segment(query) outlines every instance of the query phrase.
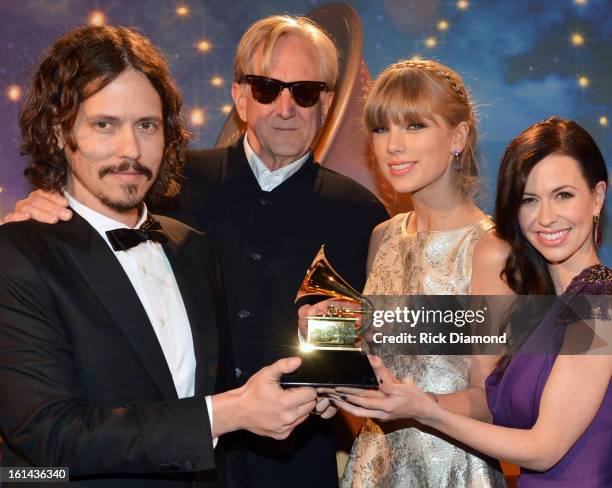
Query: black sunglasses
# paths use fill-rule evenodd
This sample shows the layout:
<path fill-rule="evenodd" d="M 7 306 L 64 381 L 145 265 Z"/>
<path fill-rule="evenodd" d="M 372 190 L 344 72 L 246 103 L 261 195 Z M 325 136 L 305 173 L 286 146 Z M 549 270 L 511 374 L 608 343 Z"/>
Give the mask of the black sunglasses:
<path fill-rule="evenodd" d="M 254 99 L 261 104 L 270 104 L 276 100 L 284 88 L 288 89 L 296 103 L 300 106 L 305 108 L 314 106 L 319 99 L 321 92 L 330 90 L 326 82 L 312 81 L 304 81 L 284 82 L 273 78 L 255 75 L 246 75 L 239 81 L 248 83 L 251 87 L 251 92 Z"/>

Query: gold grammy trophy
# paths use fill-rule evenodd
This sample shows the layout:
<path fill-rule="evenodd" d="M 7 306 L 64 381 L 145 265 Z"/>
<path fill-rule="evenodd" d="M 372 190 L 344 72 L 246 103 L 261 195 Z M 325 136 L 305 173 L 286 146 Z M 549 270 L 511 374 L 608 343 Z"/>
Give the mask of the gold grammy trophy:
<path fill-rule="evenodd" d="M 364 322 L 371 316 L 373 307 L 369 300 L 352 288 L 333 268 L 327 260 L 322 246 L 309 268 L 297 294 L 295 301 L 307 296 L 324 296 L 359 305 L 356 309 L 328 305 L 326 315 L 307 316 L 307 335 L 299 347 L 299 354 L 302 360 L 302 366 L 294 373 L 284 376 L 280 383 L 286 386 L 347 386 L 367 388 L 376 388 L 377 384 L 375 376 L 365 354 L 362 349 L 362 340 L 359 332 L 365 330 Z"/>

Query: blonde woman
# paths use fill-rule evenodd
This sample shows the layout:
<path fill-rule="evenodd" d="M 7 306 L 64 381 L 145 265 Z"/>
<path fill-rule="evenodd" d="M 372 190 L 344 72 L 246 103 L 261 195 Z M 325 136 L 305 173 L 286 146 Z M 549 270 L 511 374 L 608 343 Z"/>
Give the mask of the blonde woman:
<path fill-rule="evenodd" d="M 418 294 L 429 295 L 503 294 L 511 292 L 499 277 L 508 249 L 494 234 L 492 220 L 474 203 L 473 196 L 478 185 L 478 169 L 475 156 L 477 120 L 464 83 L 452 69 L 433 61 L 401 61 L 385 69 L 375 82 L 367 100 L 364 114 L 365 126 L 371 134 L 373 151 L 381 174 L 396 192 L 411 195 L 414 211 L 398 215 L 379 225 L 371 236 L 368 263 L 368 278 L 363 292 L 367 295 L 395 295 Z M 503 475 L 488 462 L 451 441 L 411 420 L 385 424 L 366 419 L 353 445 L 342 483 L 343 487 L 489 487 L 505 486 Z M 488 361 L 483 357 L 453 356 L 406 356 L 383 356 L 385 365 L 399 378 L 412 378 L 420 388 L 433 394 L 446 409 L 484 420 L 491 418 L 482 394 L 485 376 L 492 370 L 494 359 Z M 444 394 L 462 391 L 446 398 Z"/>

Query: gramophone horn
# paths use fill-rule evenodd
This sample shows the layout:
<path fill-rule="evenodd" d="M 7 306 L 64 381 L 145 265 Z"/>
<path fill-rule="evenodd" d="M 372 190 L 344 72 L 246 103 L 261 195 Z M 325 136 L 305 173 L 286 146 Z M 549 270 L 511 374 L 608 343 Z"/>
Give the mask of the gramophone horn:
<path fill-rule="evenodd" d="M 296 303 L 301 297 L 314 295 L 331 297 L 340 299 L 354 303 L 362 303 L 363 299 L 361 295 L 336 272 L 326 258 L 324 251 L 324 246 L 322 246 L 313 260 L 299 289 L 295 299 Z"/>

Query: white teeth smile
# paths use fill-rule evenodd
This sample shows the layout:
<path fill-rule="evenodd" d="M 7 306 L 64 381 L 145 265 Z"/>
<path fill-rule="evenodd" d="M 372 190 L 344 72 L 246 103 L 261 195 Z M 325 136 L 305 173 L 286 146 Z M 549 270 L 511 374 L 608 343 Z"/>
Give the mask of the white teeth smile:
<path fill-rule="evenodd" d="M 545 240 L 552 241 L 556 240 L 566 235 L 569 231 L 569 229 L 564 229 L 564 230 L 553 233 L 538 232 L 538 235 Z"/>
<path fill-rule="evenodd" d="M 390 164 L 390 167 L 394 170 L 400 170 L 405 169 L 413 165 L 415 163 L 405 162 L 407 163 Z"/>

